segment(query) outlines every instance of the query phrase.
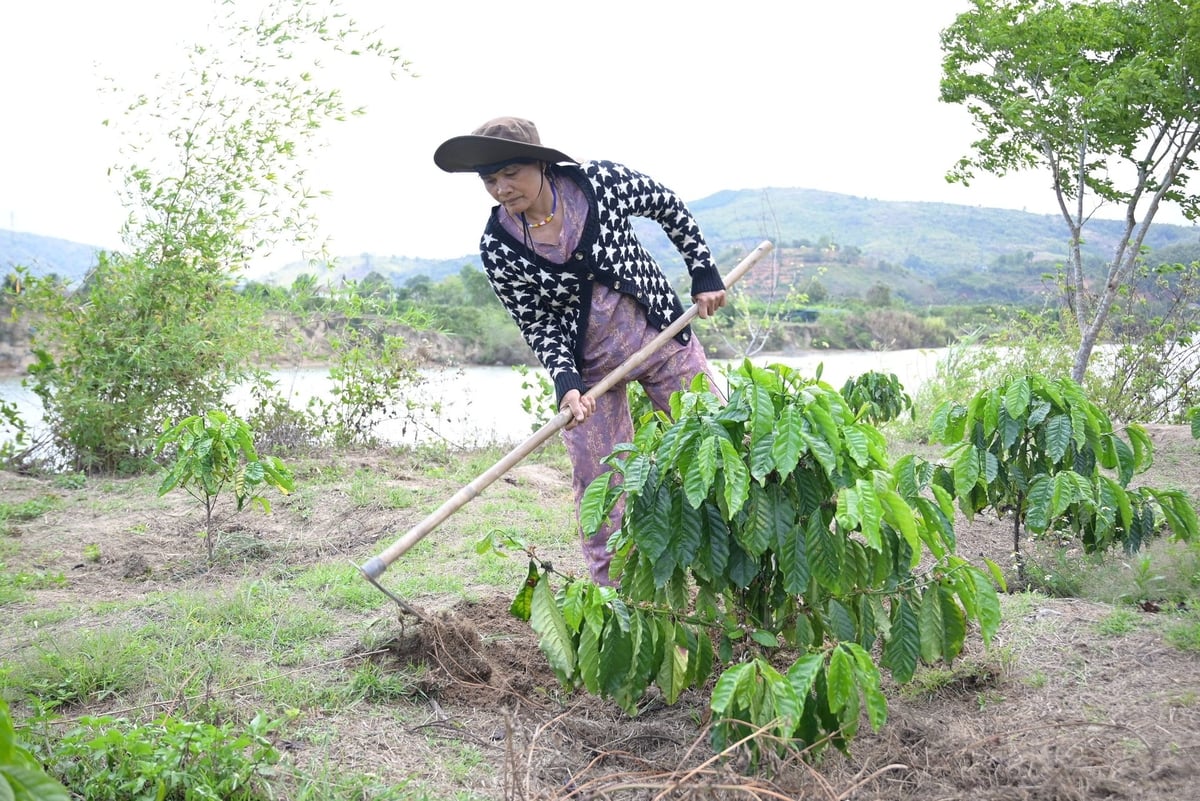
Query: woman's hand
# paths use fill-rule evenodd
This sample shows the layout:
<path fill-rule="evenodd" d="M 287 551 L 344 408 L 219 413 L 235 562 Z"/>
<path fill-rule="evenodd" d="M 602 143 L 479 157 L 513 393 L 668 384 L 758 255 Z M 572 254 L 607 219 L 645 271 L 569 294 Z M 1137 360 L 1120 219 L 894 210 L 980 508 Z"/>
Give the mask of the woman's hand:
<path fill-rule="evenodd" d="M 577 389 L 572 389 L 565 394 L 560 405 L 560 411 L 570 409 L 572 417 L 565 426 L 566 430 L 570 430 L 586 421 L 595 412 L 595 399 L 581 394 Z"/>
<path fill-rule="evenodd" d="M 698 315 L 701 319 L 705 319 L 715 314 L 717 310 L 725 305 L 726 292 L 723 290 L 701 293 L 693 297 L 693 300 L 698 307 Z"/>

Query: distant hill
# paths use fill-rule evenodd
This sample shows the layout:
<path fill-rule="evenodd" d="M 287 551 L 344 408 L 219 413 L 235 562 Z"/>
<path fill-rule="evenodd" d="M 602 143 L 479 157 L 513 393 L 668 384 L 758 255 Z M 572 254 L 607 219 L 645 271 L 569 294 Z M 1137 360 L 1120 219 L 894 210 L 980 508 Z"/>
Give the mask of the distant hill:
<path fill-rule="evenodd" d="M 805 241 L 816 244 L 823 240 L 859 250 L 866 260 L 880 260 L 934 274 L 979 270 L 994 266 L 998 257 L 1032 254 L 1034 261 L 1062 260 L 1066 253 L 1066 229 L 1060 217 L 1012 210 L 939 203 L 884 201 L 815 190 L 787 188 L 723 191 L 689 204 L 715 252 L 734 246 L 751 246 L 766 238 L 784 246 Z M 1110 259 L 1124 226 L 1120 221 L 1096 220 L 1089 224 L 1085 254 L 1094 259 Z M 1200 228 L 1174 225 L 1153 225 L 1146 244 L 1155 250 L 1182 243 L 1200 243 Z"/>
<path fill-rule="evenodd" d="M 1017 302 L 1043 287 L 1042 275 L 1066 256 L 1066 232 L 1060 217 L 1010 210 L 940 203 L 884 201 L 809 189 L 769 188 L 720 192 L 689 203 L 723 269 L 732 268 L 737 256 L 767 238 L 776 243 L 778 251 L 773 272 L 758 267 L 745 289 L 761 293 L 768 278 L 801 290 L 816 277 L 832 296 L 856 295 L 874 283 L 884 283 L 898 297 L 912 303 Z M 479 261 L 474 252 L 452 259 L 425 259 L 362 253 L 338 258 L 336 267 L 327 272 L 301 261 L 252 279 L 287 287 L 301 274 L 318 272 L 321 278 L 359 280 L 374 272 L 399 285 L 420 274 L 437 281 Z M 0 271 L 21 263 L 37 274 L 53 272 L 77 282 L 95 262 L 93 246 L 0 229 Z M 1200 228 L 1164 224 L 1152 226 L 1146 245 L 1163 261 L 1200 260 Z M 1095 265 L 1108 261 L 1119 241 L 1122 223 L 1095 219 L 1089 226 L 1084 256 Z M 640 219 L 635 222 L 643 241 L 671 276 L 683 276 L 683 263 L 659 227 L 652 222 Z"/>
<path fill-rule="evenodd" d="M 101 248 L 67 240 L 8 230 L 0 229 L 0 274 L 8 275 L 16 266 L 24 266 L 36 275 L 55 274 L 76 285 L 97 262 L 96 253 Z"/>
<path fill-rule="evenodd" d="M 457 274 L 466 265 L 478 265 L 478 256 L 474 254 L 448 259 L 427 259 L 362 253 L 354 256 L 339 256 L 334 267 L 315 266 L 305 261 L 294 262 L 277 269 L 252 276 L 253 280 L 277 286 L 291 286 L 295 279 L 304 274 L 315 275 L 321 282 L 343 280 L 360 281 L 373 272 L 383 276 L 398 286 L 402 286 L 411 278 L 417 276 L 427 276 L 436 282 L 450 275 Z"/>

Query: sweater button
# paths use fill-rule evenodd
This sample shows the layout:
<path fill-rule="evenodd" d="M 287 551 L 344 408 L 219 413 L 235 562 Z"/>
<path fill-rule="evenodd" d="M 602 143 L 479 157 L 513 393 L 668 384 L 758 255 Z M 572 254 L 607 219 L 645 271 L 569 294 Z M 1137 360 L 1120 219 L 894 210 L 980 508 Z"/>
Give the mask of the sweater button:
<path fill-rule="evenodd" d="M 614 282 L 614 289 L 619 291 L 621 288 L 621 283 L 619 280 Z"/>
<path fill-rule="evenodd" d="M 688 342 L 690 339 L 690 335 L 687 331 L 682 334 L 682 338 L 684 342 Z"/>
<path fill-rule="evenodd" d="M 574 255 L 574 259 L 577 261 L 581 261 L 583 258 L 583 254 L 578 252 Z"/>
<path fill-rule="evenodd" d="M 594 274 L 592 273 L 588 273 L 587 276 L 587 280 L 590 281 L 594 280 Z"/>

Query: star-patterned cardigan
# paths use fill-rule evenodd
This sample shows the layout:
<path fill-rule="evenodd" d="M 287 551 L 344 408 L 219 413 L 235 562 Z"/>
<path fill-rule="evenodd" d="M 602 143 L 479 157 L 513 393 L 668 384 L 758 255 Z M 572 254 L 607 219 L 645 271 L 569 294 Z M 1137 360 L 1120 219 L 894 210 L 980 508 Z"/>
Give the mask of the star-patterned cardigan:
<path fill-rule="evenodd" d="M 683 257 L 692 281 L 692 295 L 725 288 L 697 224 L 683 202 L 671 191 L 643 174 L 609 161 L 590 161 L 577 165 L 552 167 L 556 177 L 575 181 L 583 190 L 590 208 L 579 243 L 564 265 L 548 261 L 511 235 L 499 222 L 500 206 L 494 207 L 480 242 L 481 260 L 493 289 L 519 327 L 524 338 L 553 379 L 558 403 L 571 388 L 586 391 L 579 370 L 593 281 L 636 298 L 652 325 L 661 331 L 684 312 L 682 304 L 659 266 L 641 245 L 632 228 L 631 217 L 640 216 L 657 221 Z M 683 344 L 691 338 L 690 326 L 675 337 Z"/>

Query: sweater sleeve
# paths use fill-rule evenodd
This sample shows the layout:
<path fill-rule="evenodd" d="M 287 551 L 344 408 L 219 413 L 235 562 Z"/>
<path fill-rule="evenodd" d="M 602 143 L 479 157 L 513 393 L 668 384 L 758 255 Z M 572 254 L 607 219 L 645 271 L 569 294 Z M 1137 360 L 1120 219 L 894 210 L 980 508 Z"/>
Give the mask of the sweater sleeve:
<path fill-rule="evenodd" d="M 538 284 L 536 268 L 486 231 L 480 245 L 481 260 L 487 277 L 496 295 L 518 327 L 524 339 L 542 365 L 546 368 L 555 387 L 556 399 L 559 404 L 570 389 L 584 390 L 584 385 L 571 349 L 572 332 L 565 330 L 564 318 L 541 301 L 545 294 L 545 288 Z"/>
<path fill-rule="evenodd" d="M 632 214 L 654 220 L 660 225 L 683 258 L 692 280 L 691 294 L 721 290 L 725 288 L 716 264 L 696 220 L 684 202 L 675 193 L 652 178 L 622 165 L 607 162 L 602 164 L 602 170 L 610 170 L 621 179 L 617 193 L 625 195 L 624 200 Z"/>

